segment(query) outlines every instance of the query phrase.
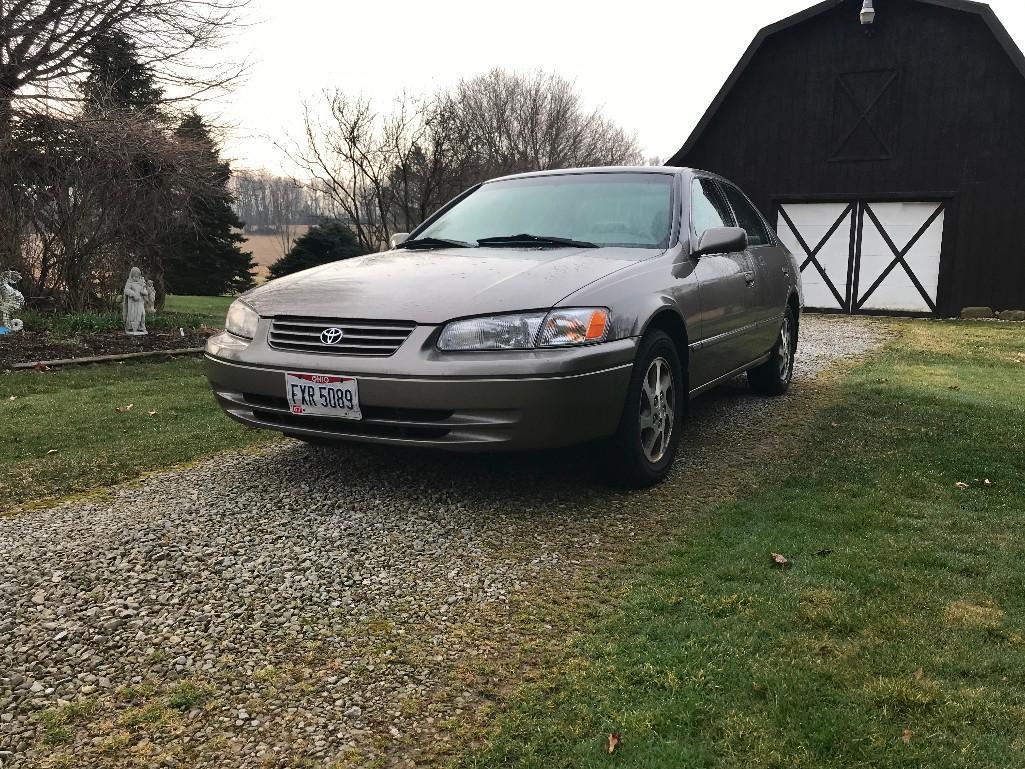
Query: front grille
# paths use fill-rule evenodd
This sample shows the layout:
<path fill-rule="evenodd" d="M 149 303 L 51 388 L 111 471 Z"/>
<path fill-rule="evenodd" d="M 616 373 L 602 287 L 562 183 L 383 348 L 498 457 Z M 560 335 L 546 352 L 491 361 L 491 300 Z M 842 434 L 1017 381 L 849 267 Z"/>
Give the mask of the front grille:
<path fill-rule="evenodd" d="M 344 320 L 323 318 L 280 316 L 272 320 L 268 341 L 271 348 L 323 354 L 386 357 L 392 355 L 411 334 L 417 324 L 411 322 L 349 319 Z M 329 328 L 341 330 L 341 337 L 337 343 L 328 344 L 322 336 Z"/>

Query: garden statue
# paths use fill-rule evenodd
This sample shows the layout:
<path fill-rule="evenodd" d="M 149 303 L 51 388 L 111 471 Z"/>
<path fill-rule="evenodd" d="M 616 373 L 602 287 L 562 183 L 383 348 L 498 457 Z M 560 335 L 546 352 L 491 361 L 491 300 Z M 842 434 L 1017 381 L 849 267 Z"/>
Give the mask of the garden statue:
<path fill-rule="evenodd" d="M 17 271 L 10 271 L 0 272 L 0 334 L 5 334 L 14 331 L 19 331 L 25 326 L 20 319 L 13 318 L 12 314 L 25 306 L 24 295 L 13 286 L 21 280 L 21 276 Z"/>
<path fill-rule="evenodd" d="M 156 313 L 156 308 L 155 304 L 156 298 L 156 292 L 153 280 L 146 278 L 145 281 L 148 293 L 146 303 L 146 311 L 152 313 Z"/>
<path fill-rule="evenodd" d="M 132 267 L 124 288 L 122 309 L 126 335 L 144 335 L 148 334 L 145 323 L 146 306 L 149 294 L 147 285 L 141 271 L 138 267 Z"/>

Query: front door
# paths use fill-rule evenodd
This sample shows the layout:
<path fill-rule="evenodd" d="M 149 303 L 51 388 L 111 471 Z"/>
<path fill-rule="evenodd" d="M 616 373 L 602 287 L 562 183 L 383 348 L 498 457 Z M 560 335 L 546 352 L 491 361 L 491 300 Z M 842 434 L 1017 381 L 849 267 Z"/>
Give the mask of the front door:
<path fill-rule="evenodd" d="M 736 185 L 721 180 L 720 185 L 740 227 L 747 233 L 749 245 L 748 253 L 754 265 L 756 284 L 752 301 L 756 304 L 755 325 L 750 335 L 751 345 L 747 355 L 747 361 L 753 360 L 770 351 L 775 344 L 782 325 L 782 318 L 792 285 L 790 279 L 791 263 L 786 253 L 769 234 L 767 225 L 760 214 Z"/>
<path fill-rule="evenodd" d="M 756 285 L 753 261 L 747 251 L 727 254 L 710 254 L 699 258 L 694 271 L 699 284 L 701 310 L 699 354 L 692 359 L 692 386 L 697 387 L 724 376 L 750 361 L 750 330 L 755 319 L 756 305 L 753 300 Z M 695 178 L 691 193 L 691 216 L 692 238 L 695 243 L 705 230 L 714 227 L 735 226 L 733 215 L 716 183 L 709 178 Z"/>
<path fill-rule="evenodd" d="M 777 208 L 777 231 L 780 238 L 801 261 L 806 307 L 852 313 L 880 311 L 936 314 L 938 284 L 946 203 L 936 201 L 885 202 L 862 200 L 835 203 L 801 202 L 779 204 Z"/>

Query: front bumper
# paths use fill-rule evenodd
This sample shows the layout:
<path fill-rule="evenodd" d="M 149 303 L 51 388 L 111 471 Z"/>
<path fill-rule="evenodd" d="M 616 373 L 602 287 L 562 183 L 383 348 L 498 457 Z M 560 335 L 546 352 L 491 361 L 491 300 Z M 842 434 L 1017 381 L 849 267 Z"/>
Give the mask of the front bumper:
<path fill-rule="evenodd" d="M 384 359 L 281 352 L 258 341 L 246 345 L 223 333 L 210 339 L 207 346 L 206 371 L 218 401 L 228 415 L 248 426 L 273 430 L 297 437 L 433 447 L 457 451 L 494 451 L 561 447 L 613 435 L 620 419 L 636 353 L 637 339 L 626 339 L 585 348 L 504 353 L 440 354 L 427 339 L 409 338 L 397 354 Z M 292 415 L 285 398 L 284 372 L 341 374 L 358 378 L 362 421 Z"/>

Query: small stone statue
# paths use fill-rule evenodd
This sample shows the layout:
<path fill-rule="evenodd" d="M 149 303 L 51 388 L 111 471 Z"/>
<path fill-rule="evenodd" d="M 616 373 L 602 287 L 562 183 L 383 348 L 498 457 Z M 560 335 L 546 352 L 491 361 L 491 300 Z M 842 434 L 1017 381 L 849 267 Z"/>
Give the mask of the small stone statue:
<path fill-rule="evenodd" d="M 138 267 L 133 267 L 124 287 L 122 309 L 125 331 L 129 335 L 144 335 L 148 333 L 145 324 L 146 307 L 149 294 L 149 290 L 141 271 Z"/>
<path fill-rule="evenodd" d="M 156 292 L 153 280 L 146 278 L 145 281 L 148 293 L 145 305 L 148 313 L 156 313 L 155 299 L 156 301 Z"/>
<path fill-rule="evenodd" d="M 25 307 L 24 295 L 13 286 L 21 280 L 21 276 L 17 271 L 11 271 L 0 272 L 0 334 L 5 334 L 14 331 L 19 331 L 23 329 L 24 325 L 20 319 L 12 317 L 13 313 Z"/>

